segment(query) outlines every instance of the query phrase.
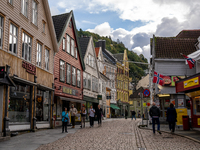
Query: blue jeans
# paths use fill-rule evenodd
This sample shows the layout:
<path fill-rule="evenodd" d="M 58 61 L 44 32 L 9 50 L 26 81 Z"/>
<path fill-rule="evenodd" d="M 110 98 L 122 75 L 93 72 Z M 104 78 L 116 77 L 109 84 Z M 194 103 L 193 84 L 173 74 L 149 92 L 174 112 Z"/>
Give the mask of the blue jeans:
<path fill-rule="evenodd" d="M 153 133 L 155 133 L 155 121 L 157 124 L 157 131 L 160 131 L 160 123 L 159 118 L 152 118 L 152 123 Z"/>
<path fill-rule="evenodd" d="M 134 117 L 136 121 L 136 119 L 135 115 L 132 115 L 132 121 Z"/>

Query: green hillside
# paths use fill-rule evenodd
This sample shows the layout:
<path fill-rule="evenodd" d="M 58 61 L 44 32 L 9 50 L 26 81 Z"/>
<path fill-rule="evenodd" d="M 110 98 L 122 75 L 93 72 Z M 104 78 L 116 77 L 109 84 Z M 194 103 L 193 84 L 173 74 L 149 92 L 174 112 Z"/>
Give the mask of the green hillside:
<path fill-rule="evenodd" d="M 114 54 L 119 53 L 123 53 L 125 48 L 126 49 L 127 49 L 128 54 L 128 58 L 130 61 L 143 62 L 147 63 L 148 62 L 147 60 L 142 54 L 138 56 L 135 52 L 128 50 L 123 43 L 118 40 L 117 41 L 112 41 L 111 37 L 106 37 L 98 35 L 99 34 L 92 33 L 88 31 L 83 31 L 81 28 L 78 32 L 78 36 L 92 36 L 94 41 L 94 45 L 99 39 L 105 40 L 106 42 L 106 49 L 110 51 L 110 52 Z M 134 82 L 138 82 L 141 78 L 141 77 L 145 75 L 145 74 L 144 70 L 148 68 L 148 66 L 146 65 L 137 64 L 129 63 L 130 72 L 129 73 L 130 77 L 132 77 L 133 81 Z"/>

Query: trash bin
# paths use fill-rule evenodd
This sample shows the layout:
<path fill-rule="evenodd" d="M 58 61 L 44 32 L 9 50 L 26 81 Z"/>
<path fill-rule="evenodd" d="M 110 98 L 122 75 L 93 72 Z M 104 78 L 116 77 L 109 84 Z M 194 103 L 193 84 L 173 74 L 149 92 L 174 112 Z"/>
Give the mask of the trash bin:
<path fill-rule="evenodd" d="M 189 116 L 188 115 L 184 115 L 182 116 L 183 124 L 183 130 L 190 130 L 189 121 Z"/>

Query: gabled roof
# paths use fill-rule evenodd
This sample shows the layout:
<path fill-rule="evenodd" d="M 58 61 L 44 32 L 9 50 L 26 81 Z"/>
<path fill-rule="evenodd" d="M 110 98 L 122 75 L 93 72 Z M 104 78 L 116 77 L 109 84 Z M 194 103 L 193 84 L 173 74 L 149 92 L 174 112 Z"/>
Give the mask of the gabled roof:
<path fill-rule="evenodd" d="M 58 48 L 61 43 L 62 39 L 61 37 L 63 37 L 70 21 L 70 19 L 72 19 L 73 29 L 75 34 L 75 38 L 77 43 L 78 52 L 79 52 L 80 59 L 82 66 L 83 70 L 85 70 L 85 66 L 82 55 L 81 50 L 81 46 L 80 48 L 78 37 L 75 21 L 73 13 L 73 11 L 70 11 L 70 13 L 61 14 L 61 15 L 52 16 L 54 24 L 54 28 L 56 32 L 57 41 L 58 43 Z"/>
<path fill-rule="evenodd" d="M 102 50 L 103 55 L 105 59 L 105 61 L 113 65 L 117 64 L 116 63 L 115 58 L 114 60 L 113 56 L 111 56 L 107 50 Z"/>
<path fill-rule="evenodd" d="M 183 30 L 175 37 L 180 38 L 193 38 L 197 39 L 200 35 L 200 30 Z"/>
<path fill-rule="evenodd" d="M 70 14 L 71 13 L 64 13 L 66 14 L 55 15 L 57 16 L 52 16 L 53 21 L 56 34 L 57 41 L 60 41 L 61 36 L 62 38 L 62 34 L 65 30 L 65 27 L 69 18 Z"/>
<path fill-rule="evenodd" d="M 100 47 L 97 47 L 95 48 L 96 56 L 97 58 L 99 53 Z"/>
<path fill-rule="evenodd" d="M 155 58 L 170 58 L 184 59 L 182 58 L 184 57 L 179 54 L 182 53 L 185 55 L 187 55 L 196 51 L 195 44 L 197 43 L 197 39 L 185 38 L 166 37 L 155 37 Z"/>
<path fill-rule="evenodd" d="M 113 54 L 113 55 L 118 61 L 123 62 L 124 57 L 124 53 L 119 53 L 117 54 Z"/>
<path fill-rule="evenodd" d="M 84 58 L 86 53 L 87 49 L 90 39 L 90 37 L 79 37 L 79 42 L 81 49 L 83 59 Z"/>

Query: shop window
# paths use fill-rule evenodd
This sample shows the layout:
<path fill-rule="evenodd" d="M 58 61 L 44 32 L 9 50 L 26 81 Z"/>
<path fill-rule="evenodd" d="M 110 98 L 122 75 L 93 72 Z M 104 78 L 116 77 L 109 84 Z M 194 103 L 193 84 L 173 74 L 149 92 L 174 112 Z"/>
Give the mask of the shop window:
<path fill-rule="evenodd" d="M 26 17 L 28 17 L 28 0 L 21 0 L 21 13 Z"/>
<path fill-rule="evenodd" d="M 76 83 L 76 68 L 74 67 L 72 67 L 72 85 L 74 85 L 75 87 Z"/>
<path fill-rule="evenodd" d="M 68 34 L 67 36 L 67 53 L 71 54 L 70 53 L 70 38 Z"/>
<path fill-rule="evenodd" d="M 62 48 L 64 52 L 65 50 L 65 38 L 63 37 L 62 44 Z"/>
<path fill-rule="evenodd" d="M 77 69 L 77 87 L 81 87 L 81 76 L 80 73 L 81 75 L 80 70 Z"/>
<path fill-rule="evenodd" d="M 42 45 L 38 43 L 37 44 L 37 55 L 36 62 L 37 66 L 41 66 L 40 67 L 42 66 L 41 60 L 42 62 Z"/>
<path fill-rule="evenodd" d="M 18 34 L 18 28 L 14 25 L 12 23 L 10 24 L 10 28 L 9 43 L 9 51 L 15 54 L 17 53 L 17 48 Z"/>
<path fill-rule="evenodd" d="M 71 54 L 74 58 L 74 53 L 75 49 L 74 45 L 74 41 L 75 40 L 71 39 Z"/>
<path fill-rule="evenodd" d="M 36 107 L 36 117 L 38 122 L 41 121 L 49 121 L 49 100 L 50 98 L 49 93 L 50 95 L 49 91 L 43 91 L 38 89 L 37 92 Z"/>
<path fill-rule="evenodd" d="M 60 61 L 60 81 L 63 81 L 64 83 L 65 79 L 65 62 L 61 60 Z"/>
<path fill-rule="evenodd" d="M 49 70 L 49 50 L 47 49 L 45 49 L 45 69 L 48 70 Z"/>
<path fill-rule="evenodd" d="M 86 88 L 87 88 L 87 73 L 83 72 L 83 87 Z"/>
<path fill-rule="evenodd" d="M 70 84 L 71 84 L 71 65 L 69 64 L 67 64 L 67 83 Z"/>
<path fill-rule="evenodd" d="M 4 22 L 4 16 L 3 18 L 0 14 L 0 47 L 2 50 L 3 44 L 3 36 Z"/>
<path fill-rule="evenodd" d="M 191 109 L 190 102 L 191 101 L 187 99 L 186 101 L 186 105 L 187 109 Z"/>
<path fill-rule="evenodd" d="M 10 122 L 29 122 L 30 120 L 29 116 L 30 102 L 30 86 L 26 85 L 22 85 L 16 84 L 17 85 L 16 89 L 15 87 L 11 87 L 10 90 L 10 96 L 8 109 L 9 113 Z"/>
<path fill-rule="evenodd" d="M 32 23 L 36 25 L 37 26 L 38 10 L 38 5 L 36 1 L 34 0 L 32 2 Z"/>
<path fill-rule="evenodd" d="M 137 101 L 137 107 L 140 107 L 140 101 Z"/>
<path fill-rule="evenodd" d="M 31 57 L 32 43 L 32 38 L 30 36 L 23 32 L 22 37 L 22 56 L 25 60 L 30 61 L 31 61 Z"/>

